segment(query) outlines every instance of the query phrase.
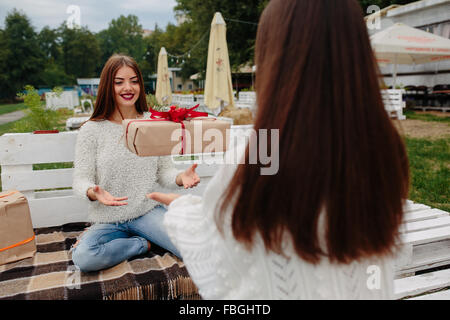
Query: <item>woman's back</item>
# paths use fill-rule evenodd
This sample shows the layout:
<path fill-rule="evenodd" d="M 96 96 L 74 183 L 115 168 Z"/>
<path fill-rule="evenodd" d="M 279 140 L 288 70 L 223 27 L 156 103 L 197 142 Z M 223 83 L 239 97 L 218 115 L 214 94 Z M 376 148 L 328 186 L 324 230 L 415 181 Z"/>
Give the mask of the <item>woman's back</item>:
<path fill-rule="evenodd" d="M 331 263 L 325 256 L 318 264 L 311 264 L 298 256 L 288 234 L 284 234 L 282 254 L 278 254 L 272 251 L 266 251 L 261 235 L 256 235 L 250 252 L 244 245 L 233 237 L 230 218 L 224 218 L 223 235 L 218 232 L 215 220 L 215 207 L 236 169 L 237 165 L 227 165 L 222 168 L 209 183 L 202 198 L 189 195 L 180 198 L 172 202 L 166 215 L 165 224 L 170 236 L 181 252 L 188 271 L 199 290 L 200 295 L 205 299 L 393 299 L 394 260 L 392 256 L 375 257 L 348 264 Z M 323 247 L 325 227 L 323 222 L 326 215 L 323 211 L 319 220 L 318 233 Z M 230 217 L 231 209 L 226 214 Z M 238 154 L 243 155 L 243 149 Z"/>
<path fill-rule="evenodd" d="M 337 298 L 388 299 L 393 297 L 394 255 L 399 238 L 399 230 L 403 217 L 403 206 L 408 194 L 409 180 L 408 158 L 403 141 L 387 116 L 381 97 L 376 63 L 360 6 L 356 0 L 271 0 L 260 18 L 255 46 L 257 103 L 258 107 L 254 128 L 258 136 L 262 131 L 279 130 L 279 135 L 270 135 L 267 142 L 258 138 L 256 151 L 249 147 L 241 153 L 244 157 L 243 164 L 225 167 L 211 182 L 202 199 L 191 196 L 180 197 L 171 204 L 167 219 L 169 233 L 178 245 L 189 272 L 205 298 L 305 298 Z M 261 150 L 279 153 L 279 171 L 272 176 L 260 173 L 268 165 L 261 160 Z M 251 161 L 254 154 L 260 156 L 255 163 Z"/>

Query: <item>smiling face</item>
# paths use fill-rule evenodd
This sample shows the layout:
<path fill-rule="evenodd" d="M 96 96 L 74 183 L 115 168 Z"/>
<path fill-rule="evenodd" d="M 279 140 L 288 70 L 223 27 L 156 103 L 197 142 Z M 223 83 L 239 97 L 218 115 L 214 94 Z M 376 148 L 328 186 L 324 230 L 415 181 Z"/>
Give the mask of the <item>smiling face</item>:
<path fill-rule="evenodd" d="M 133 68 L 127 66 L 123 66 L 119 68 L 114 78 L 114 84 L 115 100 L 118 108 L 123 108 L 134 107 L 136 102 L 139 98 L 140 88 L 139 80 L 137 75 Z"/>

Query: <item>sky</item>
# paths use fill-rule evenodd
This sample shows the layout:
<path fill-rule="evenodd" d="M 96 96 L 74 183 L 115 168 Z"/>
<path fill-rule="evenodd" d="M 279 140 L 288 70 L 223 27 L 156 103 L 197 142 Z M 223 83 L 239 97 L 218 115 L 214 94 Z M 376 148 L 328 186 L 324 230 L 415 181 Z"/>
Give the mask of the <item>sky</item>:
<path fill-rule="evenodd" d="M 19 10 L 26 14 L 34 28 L 38 32 L 45 26 L 52 28 L 56 28 L 60 26 L 62 22 L 72 21 L 76 23 L 79 17 L 80 26 L 87 26 L 91 32 L 98 32 L 107 28 L 110 21 L 117 18 L 121 15 L 127 15 L 132 14 L 137 16 L 143 28 L 153 30 L 156 22 L 159 27 L 164 29 L 169 22 L 176 24 L 175 15 L 173 9 L 176 4 L 176 0 L 115 0 L 111 1 L 99 0 L 0 0 L 0 28 L 4 28 L 5 16 L 14 8 Z"/>

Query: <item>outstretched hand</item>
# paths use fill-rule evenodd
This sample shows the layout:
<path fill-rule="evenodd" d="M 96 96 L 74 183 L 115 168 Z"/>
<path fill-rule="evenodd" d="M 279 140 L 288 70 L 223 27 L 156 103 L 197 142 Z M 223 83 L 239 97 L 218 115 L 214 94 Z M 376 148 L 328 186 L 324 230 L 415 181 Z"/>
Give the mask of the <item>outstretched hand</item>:
<path fill-rule="evenodd" d="M 186 189 L 194 187 L 200 182 L 200 178 L 196 172 L 195 171 L 198 165 L 197 164 L 193 164 L 192 166 L 182 173 L 177 176 L 177 180 L 176 182 L 179 186 L 183 186 Z"/>
<path fill-rule="evenodd" d="M 168 193 L 152 192 L 154 193 L 146 194 L 147 198 L 154 200 L 166 205 L 170 205 L 170 203 L 179 197 L 181 196 L 178 194 Z"/>
<path fill-rule="evenodd" d="M 112 196 L 109 192 L 97 185 L 94 186 L 94 187 L 88 190 L 88 194 L 89 196 L 92 200 L 96 200 L 103 204 L 107 206 L 119 206 L 126 205 L 129 203 L 123 201 L 128 199 L 128 197 L 116 197 Z"/>

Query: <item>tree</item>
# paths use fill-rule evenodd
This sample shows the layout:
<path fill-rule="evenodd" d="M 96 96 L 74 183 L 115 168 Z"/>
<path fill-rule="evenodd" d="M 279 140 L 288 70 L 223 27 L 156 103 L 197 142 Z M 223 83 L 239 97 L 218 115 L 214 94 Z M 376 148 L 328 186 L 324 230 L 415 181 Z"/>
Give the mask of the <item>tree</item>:
<path fill-rule="evenodd" d="M 121 15 L 119 18 L 111 20 L 108 29 L 102 31 L 97 34 L 97 38 L 99 42 L 102 53 L 102 57 L 99 66 L 100 70 L 110 56 L 115 53 L 121 53 L 126 54 L 134 58 L 138 63 L 144 60 L 147 48 L 143 38 L 143 30 L 141 25 L 139 24 L 138 17 L 134 15 L 125 16 Z"/>
<path fill-rule="evenodd" d="M 206 32 L 210 29 L 211 22 L 216 11 L 221 13 L 227 24 L 227 39 L 231 66 L 236 67 L 254 60 L 254 46 L 256 37 L 257 25 L 261 13 L 268 1 L 252 0 L 177 0 L 176 13 L 187 18 L 187 23 L 191 24 L 193 29 L 198 36 L 197 41 Z M 207 49 L 207 41 L 202 46 L 203 65 L 206 65 Z"/>
<path fill-rule="evenodd" d="M 9 78 L 8 75 L 8 59 L 11 54 L 9 49 L 7 45 L 7 41 L 6 36 L 4 30 L 0 30 L 0 88 L 6 88 L 7 83 Z M 1 90 L 0 91 L 0 98 L 7 98 L 7 97 L 6 93 Z"/>
<path fill-rule="evenodd" d="M 101 49 L 96 36 L 85 27 L 70 29 L 64 23 L 59 27 L 59 32 L 62 54 L 62 65 L 65 73 L 73 78 L 82 78 L 99 76 L 97 75 L 96 68 L 101 58 Z"/>
<path fill-rule="evenodd" d="M 2 33 L 1 41 L 4 42 L 0 51 L 0 58 L 2 66 L 1 73 L 7 75 L 0 78 L 2 89 L 0 93 L 4 98 L 13 99 L 20 90 L 27 84 L 37 84 L 39 77 L 39 72 L 43 69 L 44 63 L 44 56 L 39 46 L 38 37 L 26 15 L 15 9 L 7 15 L 5 19 L 5 29 Z"/>
<path fill-rule="evenodd" d="M 38 39 L 40 48 L 44 55 L 48 59 L 52 59 L 56 61 L 60 58 L 61 54 L 60 47 L 59 42 L 58 44 L 59 35 L 57 30 L 51 29 L 47 25 L 39 32 Z"/>

